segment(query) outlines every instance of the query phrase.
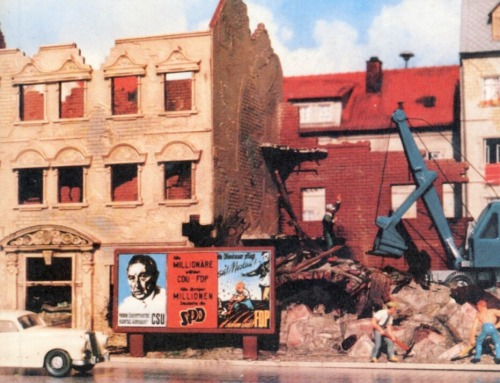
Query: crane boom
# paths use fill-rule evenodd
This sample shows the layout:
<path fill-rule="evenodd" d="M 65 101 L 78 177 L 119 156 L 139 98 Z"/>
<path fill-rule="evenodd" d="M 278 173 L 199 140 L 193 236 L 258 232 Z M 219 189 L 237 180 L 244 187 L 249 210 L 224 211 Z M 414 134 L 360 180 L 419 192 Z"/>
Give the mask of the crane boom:
<path fill-rule="evenodd" d="M 432 183 L 437 179 L 437 173 L 428 169 L 409 128 L 406 115 L 402 109 L 397 109 L 393 114 L 392 119 L 396 124 L 404 150 L 416 187 L 416 188 L 392 215 L 377 217 L 376 224 L 380 229 L 374 244 L 373 253 L 379 255 L 388 255 L 401 257 L 408 248 L 406 242 L 398 231 L 397 227 L 406 211 L 421 197 L 436 229 L 446 251 L 448 258 L 454 261 L 456 268 L 463 260 L 461 254 L 456 246 L 437 193 Z"/>

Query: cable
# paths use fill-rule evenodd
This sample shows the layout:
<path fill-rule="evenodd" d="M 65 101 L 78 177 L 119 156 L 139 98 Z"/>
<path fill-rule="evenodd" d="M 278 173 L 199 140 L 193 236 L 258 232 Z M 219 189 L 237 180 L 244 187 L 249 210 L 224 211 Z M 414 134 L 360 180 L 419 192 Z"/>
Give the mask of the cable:
<path fill-rule="evenodd" d="M 476 167 L 472 165 L 461 151 L 457 149 L 453 142 L 446 137 L 442 132 L 438 131 L 436 132 L 451 145 L 454 150 L 459 153 L 460 159 L 464 161 L 471 169 L 475 171 L 494 194 L 496 198 L 499 198 L 498 194 L 491 184 L 485 178 L 479 171 Z M 435 163 L 437 167 L 441 174 L 444 178 L 449 184 L 454 185 L 449 180 L 446 175 L 435 158 L 430 159 Z M 411 118 L 410 120 L 421 121 L 425 123 L 428 127 L 433 128 L 434 126 L 424 119 L 420 118 Z M 423 140 L 420 136 L 418 132 L 415 132 L 421 143 L 424 147 L 427 152 L 429 152 L 428 148 Z M 462 201 L 462 205 L 466 212 L 468 217 L 472 216 L 466 205 Z M 454 186 L 452 186 L 453 190 L 456 191 Z"/>

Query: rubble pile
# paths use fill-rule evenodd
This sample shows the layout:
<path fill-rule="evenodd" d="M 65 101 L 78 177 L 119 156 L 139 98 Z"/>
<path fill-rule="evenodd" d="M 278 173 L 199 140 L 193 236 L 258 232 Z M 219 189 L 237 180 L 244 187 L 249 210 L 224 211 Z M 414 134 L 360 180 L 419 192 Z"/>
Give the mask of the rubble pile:
<path fill-rule="evenodd" d="M 371 277 L 381 280 L 393 279 L 385 273 L 369 270 L 359 270 L 355 272 L 359 280 L 346 275 L 348 266 L 344 263 L 341 269 L 342 273 L 336 274 L 339 266 L 322 265 L 323 277 L 327 269 L 334 275 L 333 282 L 342 276 L 348 279 L 347 288 L 349 293 L 355 291 L 358 298 L 357 311 L 350 312 L 342 307 L 332 307 L 328 309 L 321 303 L 311 307 L 310 302 L 294 302 L 282 307 L 279 346 L 280 354 L 305 354 L 310 355 L 319 354 L 342 357 L 351 360 L 367 361 L 373 346 L 371 320 L 371 313 L 366 310 L 366 306 L 360 309 L 360 301 L 376 310 L 381 298 L 384 302 L 389 299 L 397 301 L 399 305 L 394 325 L 394 332 L 398 340 L 411 347 L 408 353 L 396 346 L 398 354 L 412 363 L 443 363 L 457 356 L 467 345 L 469 334 L 476 312 L 473 302 L 458 303 L 454 296 L 479 298 L 488 300 L 492 307 L 499 307 L 499 297 L 485 291 L 478 292 L 478 288 L 472 288 L 473 292 L 469 291 L 456 292 L 441 284 L 433 283 L 427 286 L 422 286 L 413 281 L 405 282 L 403 286 L 396 281 L 389 286 L 389 296 L 383 288 L 376 294 L 370 294 Z M 319 271 L 314 270 L 302 275 L 300 278 L 312 277 Z M 362 267 L 353 263 L 348 267 L 353 270 Z M 469 358 L 461 358 L 458 362 L 468 362 Z"/>

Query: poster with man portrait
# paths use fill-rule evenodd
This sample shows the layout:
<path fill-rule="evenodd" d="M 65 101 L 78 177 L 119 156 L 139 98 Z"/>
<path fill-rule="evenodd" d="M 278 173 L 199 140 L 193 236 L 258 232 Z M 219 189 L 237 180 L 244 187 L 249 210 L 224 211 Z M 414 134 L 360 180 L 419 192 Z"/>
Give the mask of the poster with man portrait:
<path fill-rule="evenodd" d="M 166 253 L 123 253 L 118 255 L 118 298 L 117 325 L 120 327 L 165 327 L 167 324 L 167 317 L 166 313 L 167 307 L 166 289 L 167 257 Z"/>

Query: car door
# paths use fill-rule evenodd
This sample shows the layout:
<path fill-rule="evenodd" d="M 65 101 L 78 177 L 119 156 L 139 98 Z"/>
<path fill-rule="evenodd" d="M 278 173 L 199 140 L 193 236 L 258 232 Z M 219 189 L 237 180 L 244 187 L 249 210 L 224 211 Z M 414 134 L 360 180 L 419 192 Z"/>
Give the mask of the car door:
<path fill-rule="evenodd" d="M 16 325 L 14 321 L 10 320 L 6 320 L 0 319 L 0 366 L 17 366 L 22 365 L 22 361 L 20 357 L 21 331 Z"/>

